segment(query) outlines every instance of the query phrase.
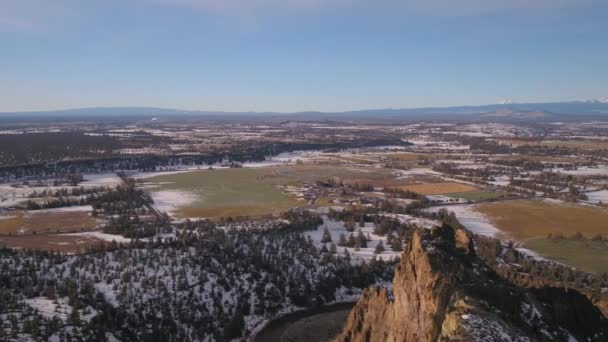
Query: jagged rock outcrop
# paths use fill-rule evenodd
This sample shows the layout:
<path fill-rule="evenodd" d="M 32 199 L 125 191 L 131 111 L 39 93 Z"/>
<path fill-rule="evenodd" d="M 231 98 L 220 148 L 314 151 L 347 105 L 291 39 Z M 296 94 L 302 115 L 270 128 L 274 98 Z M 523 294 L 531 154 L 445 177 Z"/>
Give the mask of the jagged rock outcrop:
<path fill-rule="evenodd" d="M 544 341 L 608 341 L 608 322 L 594 305 L 583 295 L 576 291 L 556 287 L 522 288 L 502 278 L 475 255 L 473 238 L 468 232 L 445 226 L 432 231 L 417 230 L 403 253 L 393 281 L 393 296 L 385 289 L 371 289 L 366 291 L 352 311 L 341 334 L 336 340 L 343 342 L 376 341 Z"/>

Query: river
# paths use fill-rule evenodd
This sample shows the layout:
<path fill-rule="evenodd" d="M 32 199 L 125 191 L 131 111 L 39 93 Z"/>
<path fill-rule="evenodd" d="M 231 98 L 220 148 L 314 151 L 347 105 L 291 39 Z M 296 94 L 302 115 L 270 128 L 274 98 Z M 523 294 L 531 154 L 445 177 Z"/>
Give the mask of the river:
<path fill-rule="evenodd" d="M 279 318 L 269 323 L 253 340 L 255 342 L 325 342 L 330 340 L 339 334 L 351 310 L 355 303 L 339 303 L 333 305 L 325 306 L 313 309 L 296 312 Z"/>

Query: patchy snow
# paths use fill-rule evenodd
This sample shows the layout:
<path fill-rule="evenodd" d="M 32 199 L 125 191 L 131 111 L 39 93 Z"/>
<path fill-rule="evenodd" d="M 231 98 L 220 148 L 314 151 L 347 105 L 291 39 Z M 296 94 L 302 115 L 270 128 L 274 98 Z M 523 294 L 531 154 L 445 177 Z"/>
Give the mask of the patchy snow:
<path fill-rule="evenodd" d="M 94 285 L 97 291 L 103 294 L 106 301 L 111 305 L 115 307 L 119 306 L 119 302 L 113 289 L 113 285 L 112 284 L 108 284 L 105 282 L 99 282 Z"/>
<path fill-rule="evenodd" d="M 579 176 L 594 176 L 592 175 L 608 176 L 608 166 L 604 166 L 599 167 L 595 168 L 589 167 L 580 167 L 574 170 L 566 170 L 562 168 L 556 168 L 544 170 L 547 171 L 559 173 L 570 175 Z"/>
<path fill-rule="evenodd" d="M 463 198 L 459 198 L 451 197 L 443 195 L 428 195 L 426 196 L 431 202 L 448 203 L 466 203 L 469 201 Z"/>
<path fill-rule="evenodd" d="M 461 315 L 463 320 L 462 323 L 462 328 L 467 331 L 472 341 L 489 342 L 525 342 L 532 341 L 527 337 L 520 334 L 512 328 L 506 325 L 503 321 L 490 319 L 489 317 L 484 317 L 472 314 Z"/>
<path fill-rule="evenodd" d="M 402 223 L 405 223 L 417 226 L 417 227 L 430 229 L 436 227 L 440 227 L 441 223 L 438 221 L 424 218 L 416 217 L 410 215 L 404 214 L 387 214 L 383 216 L 394 218 L 398 220 Z"/>
<path fill-rule="evenodd" d="M 475 210 L 473 205 L 448 205 L 450 206 L 436 207 L 431 208 L 432 211 L 437 211 L 441 209 L 445 209 L 454 213 L 461 224 L 469 230 L 477 234 L 486 236 L 495 237 L 501 232 L 490 220 L 487 216 Z"/>
<path fill-rule="evenodd" d="M 76 206 L 66 207 L 56 208 L 46 209 L 34 210 L 27 212 L 30 213 L 57 213 L 78 212 L 91 212 L 93 209 L 91 205 L 84 205 L 82 206 Z"/>
<path fill-rule="evenodd" d="M 129 175 L 129 177 L 131 177 L 135 179 L 144 179 L 167 175 L 177 174 L 198 170 L 205 170 L 208 168 L 205 166 L 200 166 L 202 167 L 185 168 L 177 170 L 175 169 L 171 169 L 163 170 L 152 172 L 145 172 L 137 173 Z"/>
<path fill-rule="evenodd" d="M 115 337 L 112 333 L 106 332 L 106 338 L 108 342 L 120 342 L 120 340 Z"/>
<path fill-rule="evenodd" d="M 29 299 L 25 299 L 24 302 L 31 307 L 36 310 L 44 317 L 50 319 L 57 317 L 62 320 L 65 321 L 72 310 L 71 306 L 68 303 L 68 298 L 58 298 L 54 300 L 49 299 L 45 297 L 37 297 Z"/>
<path fill-rule="evenodd" d="M 131 243 L 132 239 L 121 236 L 122 235 L 109 234 L 97 231 L 93 231 L 89 232 L 84 232 L 72 233 L 60 234 L 66 236 L 74 236 L 89 237 L 96 238 L 101 240 L 110 242 L 115 241 L 118 243 Z"/>
<path fill-rule="evenodd" d="M 586 194 L 588 198 L 587 202 L 596 204 L 600 202 L 604 203 L 608 203 L 608 190 L 598 190 L 600 191 L 595 191 L 584 193 Z"/>
<path fill-rule="evenodd" d="M 87 187 L 106 186 L 113 186 L 117 185 L 121 183 L 121 179 L 114 173 L 106 173 L 102 174 L 88 174 L 83 176 L 84 180 L 79 185 Z"/>
<path fill-rule="evenodd" d="M 186 191 L 176 190 L 163 190 L 159 191 L 155 191 L 150 194 L 154 202 L 154 206 L 158 211 L 164 212 L 171 213 L 180 208 L 186 206 L 199 200 L 199 196 L 195 193 Z"/>
<path fill-rule="evenodd" d="M 16 218 L 17 216 L 6 215 L 4 216 L 0 216 L 0 221 L 2 220 L 6 220 Z"/>
<path fill-rule="evenodd" d="M 365 227 L 361 227 L 357 224 L 354 232 L 348 232 L 344 226 L 344 222 L 338 221 L 332 221 L 323 215 L 324 224 L 320 226 L 316 230 L 306 232 L 305 235 L 310 237 L 316 246 L 320 248 L 323 244 L 321 241 L 326 226 L 332 238 L 332 242 L 337 245 L 340 234 L 344 234 L 348 238 L 349 234 L 357 234 L 359 229 L 367 236 L 369 234 L 370 240 L 367 244 L 367 248 L 362 248 L 358 251 L 353 248 L 340 246 L 336 246 L 338 255 L 344 255 L 347 249 L 353 263 L 358 263 L 371 260 L 374 256 L 378 259 L 389 260 L 399 256 L 401 252 L 392 251 L 390 246 L 386 242 L 386 237 L 379 236 L 373 233 L 373 223 L 365 223 Z M 380 240 L 384 243 L 385 251 L 379 254 L 374 254 L 375 249 Z M 325 243 L 328 250 L 331 243 Z"/>
<path fill-rule="evenodd" d="M 527 248 L 521 247 L 515 247 L 515 251 L 516 250 L 533 258 L 533 259 L 540 260 L 548 260 L 536 252 L 531 250 Z"/>
<path fill-rule="evenodd" d="M 493 181 L 489 181 L 488 183 L 496 186 L 507 186 L 510 184 L 510 180 L 509 176 L 503 175 L 499 176 L 494 177 L 495 180 Z"/>
<path fill-rule="evenodd" d="M 409 178 L 413 176 L 428 175 L 442 175 L 441 173 L 431 170 L 433 169 L 427 168 L 412 168 L 414 169 L 406 170 L 396 170 L 398 171 L 400 175 L 398 178 L 401 179 Z"/>

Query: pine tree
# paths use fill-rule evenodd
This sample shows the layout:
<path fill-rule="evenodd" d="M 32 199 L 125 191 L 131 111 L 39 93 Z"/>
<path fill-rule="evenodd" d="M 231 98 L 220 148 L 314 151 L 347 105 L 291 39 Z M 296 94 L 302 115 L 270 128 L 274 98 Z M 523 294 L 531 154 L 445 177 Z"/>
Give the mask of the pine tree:
<path fill-rule="evenodd" d="M 332 242 L 332 237 L 327 227 L 325 227 L 324 230 L 321 242 L 324 243 Z"/>
<path fill-rule="evenodd" d="M 350 234 L 346 245 L 348 247 L 355 247 L 356 243 L 357 245 L 356 240 L 354 234 Z"/>
<path fill-rule="evenodd" d="M 368 240 L 362 232 L 363 231 L 359 230 L 356 240 L 356 244 L 360 247 L 362 248 L 366 248 Z"/>
<path fill-rule="evenodd" d="M 391 246 L 392 250 L 397 252 L 402 251 L 402 242 L 399 238 L 395 237 L 397 238 L 392 239 Z"/>
<path fill-rule="evenodd" d="M 339 237 L 339 241 L 338 241 L 337 245 L 343 247 L 347 245 L 346 237 L 345 237 L 344 233 L 341 233 Z"/>
<path fill-rule="evenodd" d="M 337 249 L 336 244 L 332 243 L 330 244 L 329 253 L 331 254 L 335 254 L 337 253 Z"/>
<path fill-rule="evenodd" d="M 352 218 L 349 218 L 345 223 L 344 225 L 346 230 L 349 232 L 354 232 L 355 228 L 355 224 Z"/>
<path fill-rule="evenodd" d="M 375 249 L 375 254 L 381 254 L 385 249 L 382 241 L 380 240 L 376 246 Z"/>

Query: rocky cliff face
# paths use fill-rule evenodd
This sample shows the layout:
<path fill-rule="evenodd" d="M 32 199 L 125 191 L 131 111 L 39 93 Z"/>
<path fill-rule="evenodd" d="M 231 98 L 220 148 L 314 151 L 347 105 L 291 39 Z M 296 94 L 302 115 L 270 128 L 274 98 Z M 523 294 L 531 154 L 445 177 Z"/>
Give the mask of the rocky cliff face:
<path fill-rule="evenodd" d="M 608 341 L 608 322 L 599 311 L 587 298 L 576 291 L 553 287 L 521 288 L 502 278 L 475 255 L 472 237 L 464 230 L 454 231 L 451 227 L 445 226 L 432 231 L 417 230 L 403 253 L 393 281 L 393 297 L 384 289 L 371 289 L 366 291 L 352 311 L 342 332 L 337 341 L 349 342 L 370 341 L 567 341 Z"/>

